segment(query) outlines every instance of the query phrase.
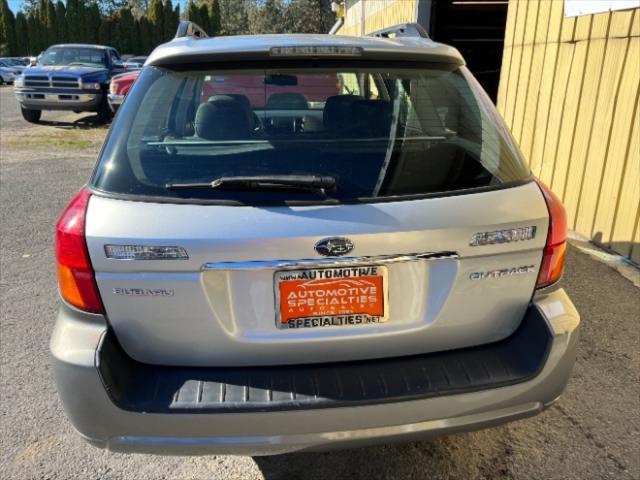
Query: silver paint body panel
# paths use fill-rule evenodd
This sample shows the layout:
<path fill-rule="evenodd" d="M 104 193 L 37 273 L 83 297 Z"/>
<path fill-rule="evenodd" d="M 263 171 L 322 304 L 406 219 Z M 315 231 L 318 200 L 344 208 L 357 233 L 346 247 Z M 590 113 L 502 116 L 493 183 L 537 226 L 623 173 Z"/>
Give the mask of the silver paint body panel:
<path fill-rule="evenodd" d="M 93 195 L 88 208 L 86 231 L 88 247 L 104 305 L 119 342 L 130 356 L 146 363 L 211 366 L 270 365 L 335 361 L 341 361 L 432 352 L 492 342 L 510 335 L 519 324 L 533 291 L 548 227 L 548 210 L 537 185 L 533 182 L 518 187 L 464 195 L 406 201 L 334 206 L 256 207 L 154 203 L 114 199 Z M 294 262 L 324 259 L 313 249 L 317 241 L 330 236 L 348 237 L 356 246 L 350 255 L 357 257 L 401 256 L 424 252 L 454 252 L 458 255 L 388 263 L 389 321 L 383 324 L 315 329 L 280 330 L 275 327 L 274 270 L 269 268 L 237 269 L 232 265 L 250 262 Z M 187 249 L 189 260 L 122 261 L 105 257 L 104 244 L 178 245 Z M 531 226 L 538 228 L 534 240 L 478 247 L 468 245 L 475 232 Z M 474 282 L 469 277 L 471 273 L 523 266 L 536 265 L 534 273 Z M 114 288 L 174 291 L 173 296 L 131 296 L 113 295 Z M 224 264 L 230 268 L 201 268 L 208 264 Z"/>

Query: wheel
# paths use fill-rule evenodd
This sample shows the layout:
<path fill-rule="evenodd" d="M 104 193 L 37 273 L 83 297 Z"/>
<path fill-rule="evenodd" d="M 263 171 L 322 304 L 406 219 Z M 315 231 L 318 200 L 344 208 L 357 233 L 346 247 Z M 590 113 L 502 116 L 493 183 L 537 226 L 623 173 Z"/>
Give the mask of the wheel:
<path fill-rule="evenodd" d="M 105 95 L 102 100 L 99 107 L 97 113 L 99 123 L 107 123 L 111 120 L 112 116 L 111 110 L 108 104 L 107 99 Z"/>
<path fill-rule="evenodd" d="M 28 109 L 21 107 L 21 112 L 24 119 L 28 122 L 32 123 L 36 123 L 40 120 L 42 111 L 40 110 L 36 110 Z"/>

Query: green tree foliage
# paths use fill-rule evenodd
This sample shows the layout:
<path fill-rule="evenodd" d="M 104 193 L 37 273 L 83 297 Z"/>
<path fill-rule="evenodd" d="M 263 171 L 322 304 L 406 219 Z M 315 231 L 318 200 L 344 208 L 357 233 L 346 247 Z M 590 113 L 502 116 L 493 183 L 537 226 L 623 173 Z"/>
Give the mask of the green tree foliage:
<path fill-rule="evenodd" d="M 0 0 L 0 55 L 14 55 L 18 50 L 18 46 L 16 42 L 15 19 L 13 13 L 10 9 L 7 0 Z"/>
<path fill-rule="evenodd" d="M 16 52 L 14 52 L 15 55 L 19 55 L 30 52 L 28 31 L 27 22 L 27 18 L 23 12 L 18 12 L 16 16 L 15 26 L 16 38 L 16 43 L 17 47 Z"/>
<path fill-rule="evenodd" d="M 246 0 L 218 0 L 220 15 L 220 35 L 234 35 L 245 34 L 249 32 L 249 13 L 250 3 Z"/>
<path fill-rule="evenodd" d="M 179 21 L 179 12 L 174 11 L 173 5 L 171 0 L 165 0 L 163 7 L 163 36 L 162 38 L 163 42 L 169 41 L 170 39 L 174 37 Z"/>
<path fill-rule="evenodd" d="M 163 6 L 161 0 L 151 0 L 147 17 L 151 26 L 151 32 L 154 46 L 163 43 L 164 35 L 163 31 L 164 27 L 163 16 Z"/>
<path fill-rule="evenodd" d="M 66 20 L 66 7 L 62 1 L 58 0 L 55 6 L 55 14 L 56 18 L 55 23 L 57 32 L 56 33 L 56 42 L 65 42 L 68 38 L 68 30 Z"/>
<path fill-rule="evenodd" d="M 88 41 L 88 43 L 97 43 L 98 41 L 99 30 L 102 19 L 99 7 L 95 1 L 94 1 L 84 10 L 85 24 L 86 31 L 84 36 L 83 41 Z"/>
<path fill-rule="evenodd" d="M 288 20 L 286 16 L 286 5 L 284 0 L 265 0 L 264 2 L 256 3 L 250 6 L 249 13 L 249 19 L 250 23 L 249 27 L 250 33 L 256 34 L 261 33 L 277 33 L 286 32 Z"/>
<path fill-rule="evenodd" d="M 23 0 L 22 9 L 15 17 L 9 8 L 7 0 L 0 0 L 0 49 L 3 55 L 37 55 L 53 43 L 99 43 L 113 46 L 125 54 L 148 54 L 159 44 L 170 40 L 175 34 L 180 18 L 180 9 L 174 0 Z M 188 0 L 182 17 L 198 23 L 211 36 L 256 33 L 287 33 L 292 32 L 323 33 L 328 31 L 336 20 L 330 9 L 330 0 Z"/>

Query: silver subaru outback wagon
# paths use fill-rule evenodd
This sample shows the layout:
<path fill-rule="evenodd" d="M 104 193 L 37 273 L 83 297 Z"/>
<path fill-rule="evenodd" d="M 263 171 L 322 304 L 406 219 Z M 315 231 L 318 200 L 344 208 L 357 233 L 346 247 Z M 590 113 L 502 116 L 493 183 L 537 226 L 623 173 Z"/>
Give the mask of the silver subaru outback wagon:
<path fill-rule="evenodd" d="M 456 50 L 417 35 L 391 38 L 320 35 L 275 35 L 209 38 L 187 34 L 155 49 L 116 118 L 89 183 L 71 201 L 56 225 L 56 254 L 61 306 L 51 341 L 55 380 L 65 411 L 80 435 L 93 445 L 115 451 L 172 454 L 226 453 L 260 455 L 410 440 L 485 427 L 538 414 L 556 400 L 567 383 L 574 362 L 580 318 L 559 282 L 563 269 L 567 232 L 564 210 L 558 199 L 531 175 L 502 120 Z"/>

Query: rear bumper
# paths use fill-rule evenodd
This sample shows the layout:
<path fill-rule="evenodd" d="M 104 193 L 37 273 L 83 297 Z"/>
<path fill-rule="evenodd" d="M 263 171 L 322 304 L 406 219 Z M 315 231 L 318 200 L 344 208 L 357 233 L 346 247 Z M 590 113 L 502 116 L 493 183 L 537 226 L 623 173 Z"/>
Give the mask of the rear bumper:
<path fill-rule="evenodd" d="M 523 366 L 506 365 L 506 372 L 513 370 L 524 374 L 515 381 L 455 390 L 437 389 L 433 381 L 426 382 L 433 388 L 409 389 L 413 395 L 398 396 L 391 387 L 384 389 L 389 395 L 367 402 L 349 397 L 344 401 L 328 405 L 301 402 L 269 410 L 268 403 L 252 407 L 235 408 L 215 402 L 199 410 L 178 400 L 184 394 L 179 385 L 169 396 L 176 401 L 152 402 L 157 396 L 149 395 L 145 404 L 139 395 L 122 395 L 130 388 L 131 378 L 117 374 L 136 365 L 116 365 L 111 369 L 114 375 L 105 374 L 105 362 L 121 362 L 116 353 L 106 353 L 104 346 L 107 329 L 103 316 L 84 314 L 65 306 L 61 309 L 51 342 L 51 348 L 56 384 L 66 412 L 75 427 L 85 439 L 96 446 L 117 451 L 171 454 L 202 454 L 211 453 L 263 455 L 306 450 L 321 450 L 416 439 L 491 426 L 537 414 L 554 401 L 562 392 L 568 380 L 575 358 L 580 321 L 578 314 L 564 291 L 560 290 L 535 297 L 529 315 L 545 335 L 530 335 L 533 341 L 545 341 L 544 355 L 533 360 L 529 374 Z M 447 378 L 447 384 L 454 385 L 457 378 Z M 456 352 L 447 352 L 449 363 Z M 134 384 L 149 376 L 145 372 Z M 474 379 L 465 373 L 470 383 Z M 248 388 L 245 399 L 250 397 Z"/>
<path fill-rule="evenodd" d="M 64 91 L 38 91 L 31 89 L 15 90 L 16 98 L 23 108 L 38 110 L 58 110 L 81 111 L 97 111 L 104 96 L 104 92 Z"/>

